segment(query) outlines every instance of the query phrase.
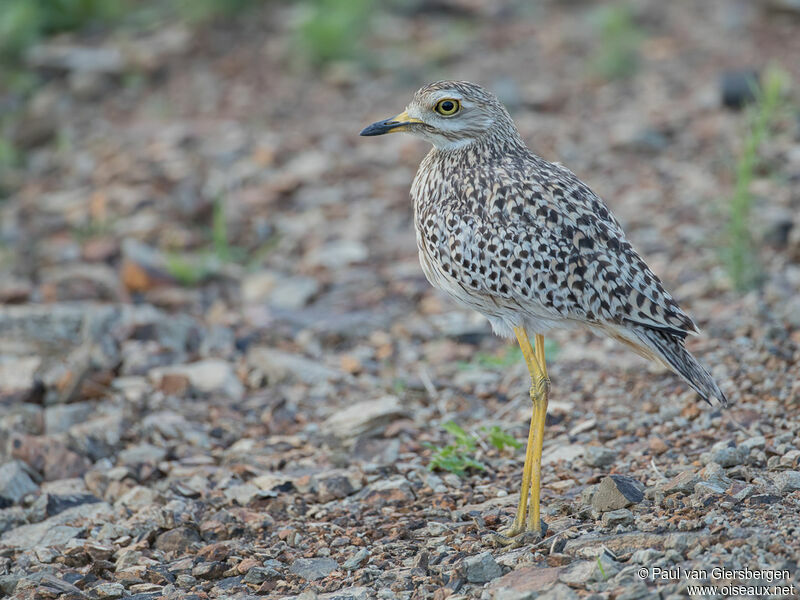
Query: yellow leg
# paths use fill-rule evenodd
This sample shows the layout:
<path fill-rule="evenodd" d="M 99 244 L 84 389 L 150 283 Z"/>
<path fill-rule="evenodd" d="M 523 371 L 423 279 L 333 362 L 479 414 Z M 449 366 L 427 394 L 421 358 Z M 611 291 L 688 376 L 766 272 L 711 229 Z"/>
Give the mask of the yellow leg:
<path fill-rule="evenodd" d="M 505 536 L 510 537 L 514 536 L 524 531 L 528 504 L 528 498 L 530 491 L 533 458 L 534 450 L 534 428 L 533 424 L 536 420 L 537 408 L 537 403 L 532 401 L 532 413 L 531 422 L 526 449 L 526 456 L 523 468 L 523 472 L 519 503 L 515 519 L 510 527 L 502 532 Z"/>
<path fill-rule="evenodd" d="M 507 538 L 517 535 L 526 530 L 541 535 L 540 522 L 541 457 L 549 389 L 549 380 L 546 369 L 543 336 L 536 334 L 535 339 L 535 351 L 531 344 L 526 331 L 521 327 L 514 330 L 527 365 L 531 379 L 530 395 L 532 402 L 532 415 L 529 433 L 517 514 L 510 528 L 502 532 Z M 526 513 L 528 513 L 528 499 L 531 495 L 531 510 L 526 524 Z"/>

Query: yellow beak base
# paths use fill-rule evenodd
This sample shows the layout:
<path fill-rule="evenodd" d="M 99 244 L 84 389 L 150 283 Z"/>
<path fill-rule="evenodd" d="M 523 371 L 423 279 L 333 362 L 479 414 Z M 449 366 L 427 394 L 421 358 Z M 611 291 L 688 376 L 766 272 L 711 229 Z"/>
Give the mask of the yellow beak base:
<path fill-rule="evenodd" d="M 408 130 L 408 126 L 413 124 L 422 123 L 421 120 L 410 117 L 405 111 L 391 118 L 376 122 L 368 126 L 360 132 L 360 136 L 375 136 L 384 134 L 404 131 Z"/>

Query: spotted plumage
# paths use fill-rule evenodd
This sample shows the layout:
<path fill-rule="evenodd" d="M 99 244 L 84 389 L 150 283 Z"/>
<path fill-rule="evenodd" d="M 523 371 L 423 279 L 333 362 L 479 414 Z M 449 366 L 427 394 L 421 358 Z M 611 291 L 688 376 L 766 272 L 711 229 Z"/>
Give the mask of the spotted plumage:
<path fill-rule="evenodd" d="M 435 146 L 422 162 L 411 188 L 420 260 L 427 279 L 461 303 L 487 316 L 497 334 L 511 337 L 518 326 L 542 335 L 554 328 L 584 326 L 624 342 L 644 356 L 661 361 L 685 379 L 705 399 L 715 398 L 725 404 L 725 397 L 706 370 L 684 348 L 684 337 L 698 330 L 624 236 L 622 228 L 601 199 L 565 167 L 545 161 L 528 150 L 507 111 L 491 93 L 469 82 L 442 81 L 421 88 L 401 116 L 406 119 L 378 123 L 385 131 L 365 129 L 365 136 L 397 129 L 412 132 L 428 140 Z M 444 116 L 437 110 L 441 102 L 457 103 L 458 111 L 451 116 Z"/>

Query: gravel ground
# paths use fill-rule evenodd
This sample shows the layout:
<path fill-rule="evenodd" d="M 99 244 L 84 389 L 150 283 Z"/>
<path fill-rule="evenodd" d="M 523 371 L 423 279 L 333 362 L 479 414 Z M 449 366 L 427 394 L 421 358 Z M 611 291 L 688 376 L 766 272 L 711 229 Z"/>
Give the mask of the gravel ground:
<path fill-rule="evenodd" d="M 799 82 L 800 16 L 747 3 L 711 1 L 694 6 L 645 0 L 633 3 L 642 34 L 639 69 L 628 79 L 606 82 L 588 67 L 595 28 L 590 4 L 546 2 L 531 10 L 521 2 L 501 11 L 478 2 L 454 0 L 412 12 L 380 13 L 369 40 L 376 64 L 335 63 L 320 75 L 291 66 L 291 9 L 272 3 L 246 19 L 191 31 L 172 26 L 135 42 L 154 57 L 134 66 L 138 77 L 55 71 L 25 108 L 14 135 L 28 147 L 24 167 L 3 174 L 0 232 L 0 594 L 14 598 L 108 598 L 487 599 L 684 598 L 692 581 L 718 585 L 718 597 L 796 597 L 800 498 L 800 187 L 800 123 L 794 115 L 763 145 L 751 222 L 762 279 L 760 289 L 735 292 L 719 258 L 726 206 L 745 123 L 744 113 L 721 106 L 720 74 L 777 61 Z M 476 80 L 499 93 L 535 152 L 568 165 L 606 199 L 639 250 L 705 332 L 688 345 L 711 370 L 732 403 L 727 411 L 702 404 L 678 379 L 612 343 L 580 332 L 556 333 L 550 354 L 552 389 L 544 447 L 543 505 L 548 531 L 542 542 L 497 548 L 491 536 L 513 518 L 524 452 L 488 444 L 486 427 L 496 426 L 524 443 L 530 414 L 525 365 L 479 316 L 457 307 L 427 284 L 417 263 L 408 187 L 426 146 L 402 135 L 364 141 L 356 135 L 365 124 L 399 112 L 420 84 L 443 76 Z M 440 426 L 452 420 L 477 439 L 473 457 L 485 466 L 462 476 L 428 469 L 433 453 L 453 440 Z M 66 44 L 114 48 L 113 39 L 66 39 Z"/>

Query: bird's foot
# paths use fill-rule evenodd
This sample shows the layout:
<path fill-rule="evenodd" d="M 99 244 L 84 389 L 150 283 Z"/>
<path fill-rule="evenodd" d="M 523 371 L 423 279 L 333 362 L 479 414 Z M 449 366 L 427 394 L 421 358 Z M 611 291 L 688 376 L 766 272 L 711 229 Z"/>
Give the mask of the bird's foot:
<path fill-rule="evenodd" d="M 540 520 L 540 527 L 537 532 L 536 528 L 531 529 L 527 524 L 520 524 L 515 521 L 511 526 L 492 535 L 492 542 L 497 546 L 501 546 L 515 548 L 541 541 L 546 533 L 547 529 L 546 523 Z"/>

